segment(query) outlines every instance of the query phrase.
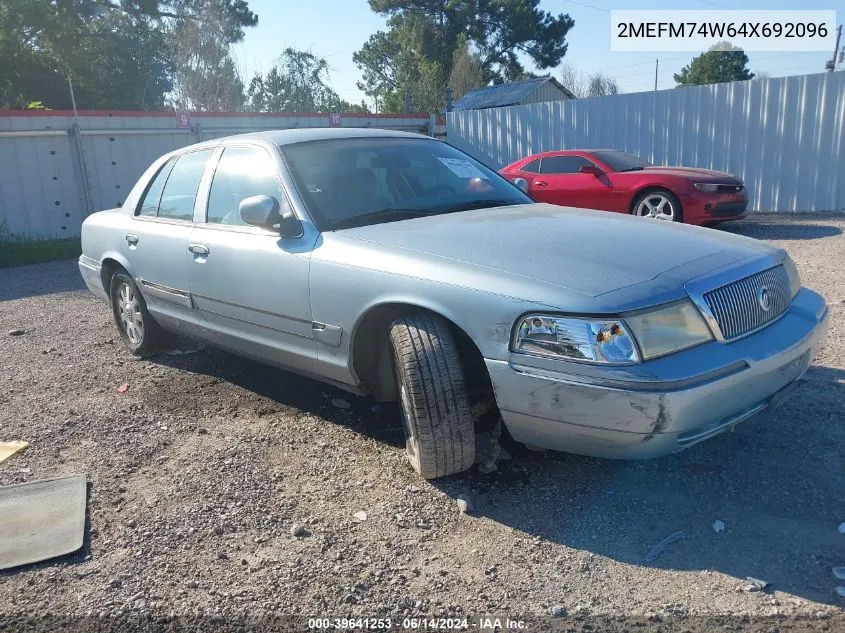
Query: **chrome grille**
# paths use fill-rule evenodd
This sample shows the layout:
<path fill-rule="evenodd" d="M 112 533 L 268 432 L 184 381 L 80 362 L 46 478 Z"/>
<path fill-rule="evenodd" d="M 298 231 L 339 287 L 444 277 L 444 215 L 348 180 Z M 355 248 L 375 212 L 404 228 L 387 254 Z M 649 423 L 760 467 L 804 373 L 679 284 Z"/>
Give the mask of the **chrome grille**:
<path fill-rule="evenodd" d="M 716 319 L 724 339 L 729 340 L 736 338 L 762 327 L 784 313 L 790 305 L 790 287 L 788 278 L 783 266 L 778 266 L 731 283 L 704 294 L 704 299 Z M 769 302 L 769 311 L 764 310 L 761 305 L 760 294 L 764 287 L 767 291 Z"/>

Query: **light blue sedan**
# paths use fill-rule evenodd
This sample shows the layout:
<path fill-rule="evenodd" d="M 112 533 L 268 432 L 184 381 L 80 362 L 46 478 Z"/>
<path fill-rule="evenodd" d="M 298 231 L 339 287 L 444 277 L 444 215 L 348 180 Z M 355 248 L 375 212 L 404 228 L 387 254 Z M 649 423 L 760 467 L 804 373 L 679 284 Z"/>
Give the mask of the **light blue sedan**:
<path fill-rule="evenodd" d="M 476 429 L 501 418 L 513 438 L 528 445 L 602 457 L 650 458 L 678 451 L 735 426 L 780 400 L 806 371 L 824 337 L 828 312 L 823 298 L 803 286 L 788 254 L 763 242 L 707 229 L 532 202 L 518 187 L 450 145 L 419 135 L 363 129 L 302 129 L 233 136 L 179 149 L 158 159 L 139 180 L 121 208 L 95 213 L 84 221 L 79 268 L 89 288 L 110 302 L 118 330 L 130 352 L 140 356 L 156 352 L 165 329 L 350 390 L 401 405 L 409 462 L 422 477 L 432 478 L 465 471 L 474 463 Z"/>

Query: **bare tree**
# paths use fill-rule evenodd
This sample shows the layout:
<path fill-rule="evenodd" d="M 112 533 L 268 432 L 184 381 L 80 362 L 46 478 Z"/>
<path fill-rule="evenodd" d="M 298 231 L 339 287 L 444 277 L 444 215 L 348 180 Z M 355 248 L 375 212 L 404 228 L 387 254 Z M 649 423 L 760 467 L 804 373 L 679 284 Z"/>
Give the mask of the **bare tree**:
<path fill-rule="evenodd" d="M 621 92 L 617 82 L 612 78 L 598 71 L 590 76 L 587 83 L 587 97 L 595 97 L 615 95 Z"/>
<path fill-rule="evenodd" d="M 587 96 L 587 88 L 584 76 L 572 64 L 564 62 L 560 67 L 560 80 L 563 86 L 572 92 L 576 98 L 583 98 Z"/>
<path fill-rule="evenodd" d="M 452 89 L 453 93 L 453 98 L 457 99 L 474 89 L 485 85 L 484 78 L 484 72 L 481 60 L 477 55 L 470 51 L 468 47 L 465 45 L 456 51 L 453 65 L 449 80 L 449 85 Z"/>
<path fill-rule="evenodd" d="M 560 66 L 561 83 L 573 93 L 578 98 L 584 98 L 606 96 L 620 94 L 621 90 L 616 80 L 601 72 L 597 72 L 587 76 L 580 72 L 571 64 L 565 63 Z"/>
<path fill-rule="evenodd" d="M 174 105 L 179 109 L 201 111 L 233 111 L 242 109 L 244 102 L 244 85 L 235 62 L 230 53 L 230 44 L 235 26 L 220 0 L 206 0 L 200 4 L 197 13 L 182 19 L 177 18 L 168 36 L 174 69 L 173 78 L 174 83 L 173 98 Z"/>

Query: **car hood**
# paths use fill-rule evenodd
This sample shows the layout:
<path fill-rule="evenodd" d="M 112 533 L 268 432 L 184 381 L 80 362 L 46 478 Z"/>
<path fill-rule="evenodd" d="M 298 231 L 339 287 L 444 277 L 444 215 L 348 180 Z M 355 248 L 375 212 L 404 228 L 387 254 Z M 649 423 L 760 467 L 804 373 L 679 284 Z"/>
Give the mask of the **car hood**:
<path fill-rule="evenodd" d="M 418 264 L 411 272 L 417 276 L 427 276 L 426 262 L 442 264 L 444 259 L 452 261 L 450 266 L 430 266 L 429 270 L 448 270 L 454 278 L 440 281 L 481 284 L 493 291 L 521 294 L 522 298 L 534 300 L 529 294 L 547 296 L 537 289 L 555 287 L 585 296 L 596 297 L 650 283 L 651 288 L 633 292 L 642 296 L 655 296 L 664 291 L 666 301 L 683 289 L 683 284 L 693 278 L 743 260 L 777 252 L 775 248 L 756 240 L 711 229 L 632 217 L 627 215 L 542 204 L 529 204 L 476 210 L 360 227 L 334 232 L 334 239 L 368 242 L 368 258 L 404 253 Z"/>
<path fill-rule="evenodd" d="M 625 173 L 666 175 L 686 178 L 709 182 L 741 183 L 741 180 L 729 173 L 713 170 L 697 168 L 670 166 L 666 167 L 652 166 L 644 169 Z"/>

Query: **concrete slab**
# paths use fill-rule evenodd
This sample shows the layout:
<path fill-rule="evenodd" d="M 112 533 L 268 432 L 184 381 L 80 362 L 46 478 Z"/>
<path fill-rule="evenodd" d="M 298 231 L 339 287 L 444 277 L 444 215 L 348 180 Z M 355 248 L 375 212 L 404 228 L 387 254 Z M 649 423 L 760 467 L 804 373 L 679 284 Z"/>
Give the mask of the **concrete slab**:
<path fill-rule="evenodd" d="M 85 473 L 0 487 L 0 570 L 47 559 L 70 553 L 82 547 L 84 535 L 87 494 Z"/>

